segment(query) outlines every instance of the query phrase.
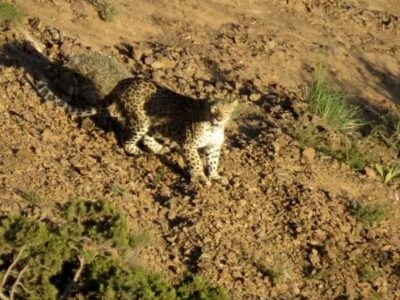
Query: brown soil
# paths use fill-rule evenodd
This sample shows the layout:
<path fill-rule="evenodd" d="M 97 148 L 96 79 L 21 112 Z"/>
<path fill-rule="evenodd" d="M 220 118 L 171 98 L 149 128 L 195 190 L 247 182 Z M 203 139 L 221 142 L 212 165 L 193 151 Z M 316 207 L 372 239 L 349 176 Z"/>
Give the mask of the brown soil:
<path fill-rule="evenodd" d="M 56 218 L 60 204 L 76 197 L 112 199 L 126 214 L 134 227 L 149 228 L 153 237 L 152 245 L 140 251 L 137 257 L 141 263 L 164 274 L 173 282 L 187 271 L 198 272 L 211 281 L 224 284 L 234 299 L 400 299 L 400 227 L 395 216 L 371 226 L 359 222 L 351 213 L 352 204 L 366 202 L 389 203 L 397 214 L 400 192 L 397 185 L 386 186 L 378 177 L 352 171 L 348 166 L 322 155 L 303 151 L 292 135 L 293 128 L 306 125 L 313 118 L 305 112 L 303 93 L 317 63 L 324 63 L 337 83 L 357 96 L 361 103 L 377 111 L 397 111 L 400 98 L 400 7 L 396 0 L 332 1 L 252 1 L 114 0 L 119 13 L 114 22 L 108 23 L 101 20 L 92 6 L 81 0 L 61 1 L 22 0 L 17 2 L 25 9 L 29 18 L 22 28 L 2 31 L 0 38 L 3 53 L 0 58 L 0 213 L 13 213 L 28 209 L 32 204 L 21 198 L 19 190 L 34 192 L 43 200 L 34 213 L 46 218 Z M 240 90 L 250 97 L 242 106 L 243 113 L 229 126 L 220 168 L 231 184 L 225 187 L 216 183 L 211 188 L 196 190 L 188 185 L 183 162 L 177 154 L 168 155 L 169 160 L 151 155 L 136 157 L 126 156 L 115 135 L 101 120 L 73 120 L 50 105 L 44 104 L 23 78 L 23 71 L 37 68 L 56 70 L 58 63 L 75 53 L 95 50 L 112 55 L 128 67 L 151 75 L 160 82 L 182 93 L 200 96 L 208 89 Z M 26 38 L 23 30 L 43 44 L 48 66 L 43 66 L 38 57 L 19 43 Z M 366 276 L 365 267 L 377 276 Z"/>

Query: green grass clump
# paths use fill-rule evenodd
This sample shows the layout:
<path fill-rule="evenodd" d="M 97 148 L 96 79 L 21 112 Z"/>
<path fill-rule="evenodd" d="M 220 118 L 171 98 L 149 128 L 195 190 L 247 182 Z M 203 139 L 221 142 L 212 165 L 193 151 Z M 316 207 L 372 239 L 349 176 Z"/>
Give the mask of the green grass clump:
<path fill-rule="evenodd" d="M 359 143 L 354 137 L 350 137 L 343 135 L 339 135 L 338 138 L 340 142 L 338 147 L 333 148 L 326 132 L 321 132 L 311 125 L 305 128 L 300 128 L 295 131 L 295 137 L 299 142 L 300 146 L 304 149 L 310 147 L 314 148 L 320 153 L 331 157 L 350 166 L 354 171 L 362 171 L 369 165 L 373 164 L 377 161 L 377 157 L 371 152 L 369 147 L 366 147 L 363 143 Z"/>
<path fill-rule="evenodd" d="M 268 263 L 265 261 L 258 261 L 254 263 L 258 271 L 269 279 L 272 284 L 276 285 L 284 283 L 291 280 L 290 269 L 280 256 L 276 254 L 273 255 L 273 260 Z"/>
<path fill-rule="evenodd" d="M 98 201 L 76 200 L 65 206 L 65 213 L 61 225 L 20 215 L 0 217 L 0 299 L 7 299 L 155 299 L 173 300 L 178 299 L 227 299 L 222 288 L 211 284 L 195 275 L 188 275 L 176 286 L 171 285 L 159 275 L 146 271 L 141 267 L 135 266 L 126 259 L 139 244 L 136 239 L 138 235 L 130 232 L 125 219 L 113 205 L 107 201 Z"/>
<path fill-rule="evenodd" d="M 25 16 L 24 12 L 17 6 L 13 4 L 1 1 L 0 4 L 0 26 L 14 26 L 20 24 L 23 20 Z"/>
<path fill-rule="evenodd" d="M 350 143 L 335 151 L 331 151 L 331 156 L 338 160 L 343 162 L 350 166 L 351 169 L 355 171 L 361 171 L 365 169 L 369 164 L 373 160 L 363 149 L 353 142 Z"/>
<path fill-rule="evenodd" d="M 312 112 L 318 115 L 329 125 L 343 131 L 353 131 L 359 128 L 362 124 L 360 117 L 360 111 L 358 107 L 350 103 L 352 98 L 349 94 L 333 86 L 327 81 L 323 70 L 319 69 L 316 73 L 308 94 L 309 107 Z"/>
<path fill-rule="evenodd" d="M 388 184 L 394 180 L 395 178 L 400 177 L 400 167 L 397 165 L 392 165 L 386 168 L 380 164 L 375 164 L 375 168 L 377 171 L 380 177 L 385 184 Z"/>
<path fill-rule="evenodd" d="M 113 4 L 106 0 L 88 0 L 97 10 L 99 15 L 101 19 L 107 22 L 111 22 L 114 21 L 118 14 L 118 12 L 116 8 Z"/>
<path fill-rule="evenodd" d="M 374 270 L 369 264 L 361 266 L 357 269 L 357 272 L 361 280 L 366 281 L 372 282 L 373 283 L 380 275 L 380 273 Z"/>
<path fill-rule="evenodd" d="M 387 206 L 380 203 L 368 203 L 362 204 L 357 202 L 352 204 L 352 213 L 358 221 L 364 224 L 368 225 L 372 225 L 377 222 L 379 222 L 389 217 L 389 210 Z"/>
<path fill-rule="evenodd" d="M 221 287 L 212 285 L 199 276 L 191 274 L 188 274 L 177 288 L 177 298 L 181 300 L 190 300 L 194 299 L 201 300 L 227 300 L 229 299 L 225 292 L 225 290 Z"/>
<path fill-rule="evenodd" d="M 102 97 L 108 94 L 115 86 L 121 80 L 132 76 L 130 72 L 121 65 L 113 58 L 97 52 L 91 53 L 82 53 L 71 56 L 67 66 L 71 69 L 92 81 L 100 96 Z"/>

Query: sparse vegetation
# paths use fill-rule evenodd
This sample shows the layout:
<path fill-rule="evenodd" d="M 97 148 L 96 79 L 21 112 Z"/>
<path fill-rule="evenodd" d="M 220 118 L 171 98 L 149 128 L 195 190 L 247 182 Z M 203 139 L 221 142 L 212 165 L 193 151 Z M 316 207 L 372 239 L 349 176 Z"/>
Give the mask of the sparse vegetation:
<path fill-rule="evenodd" d="M 133 247 L 146 246 L 150 245 L 152 239 L 151 234 L 148 230 L 144 230 L 140 232 L 132 235 L 131 238 L 131 244 Z"/>
<path fill-rule="evenodd" d="M 67 66 L 78 73 L 92 80 L 97 90 L 101 96 L 104 96 L 110 92 L 120 80 L 131 77 L 130 72 L 117 62 L 114 58 L 95 52 L 91 53 L 83 53 L 72 56 L 69 61 Z"/>
<path fill-rule="evenodd" d="M 353 137 L 339 134 L 337 140 L 340 142 L 336 142 L 337 146 L 333 147 L 330 140 L 325 132 L 318 131 L 318 129 L 312 126 L 298 129 L 295 134 L 296 138 L 303 148 L 312 147 L 322 154 L 329 156 L 348 165 L 355 171 L 362 171 L 367 166 L 376 162 L 377 158 L 370 149 L 362 143 L 358 143 Z"/>
<path fill-rule="evenodd" d="M 289 269 L 287 265 L 282 259 L 279 255 L 275 254 L 273 256 L 273 260 L 269 262 L 263 261 L 258 261 L 254 264 L 260 273 L 261 273 L 268 278 L 273 285 L 275 285 L 287 282 L 290 278 L 290 273 Z"/>
<path fill-rule="evenodd" d="M 124 187 L 119 185 L 113 185 L 111 188 L 112 191 L 116 194 L 125 198 L 128 197 L 133 195 Z"/>
<path fill-rule="evenodd" d="M 359 128 L 363 124 L 360 118 L 360 111 L 358 107 L 351 103 L 352 97 L 345 92 L 335 87 L 333 87 L 331 83 L 327 81 L 325 73 L 322 67 L 320 67 L 315 74 L 314 80 L 311 85 L 308 95 L 309 105 L 311 112 L 317 114 L 329 125 L 343 131 L 353 131 Z"/>
<path fill-rule="evenodd" d="M 149 239 L 149 233 L 132 234 L 129 230 L 126 221 L 112 204 L 106 201 L 93 202 L 80 199 L 68 204 L 65 208 L 64 224 L 60 225 L 49 222 L 45 222 L 25 216 L 5 216 L 0 219 L 0 299 L 134 299 L 228 299 L 223 289 L 212 285 L 195 275 L 188 275 L 175 288 L 159 276 L 134 265 L 124 258 L 133 249 Z"/>
<path fill-rule="evenodd" d="M 330 270 L 328 269 L 323 269 L 314 273 L 314 272 L 307 275 L 307 278 L 311 280 L 321 280 L 325 279 L 329 276 L 330 272 Z"/>
<path fill-rule="evenodd" d="M 380 164 L 375 164 L 375 168 L 377 171 L 382 180 L 385 184 L 388 184 L 394 180 L 395 178 L 400 177 L 400 167 L 396 165 L 392 165 L 386 168 Z"/>
<path fill-rule="evenodd" d="M 226 294 L 223 288 L 218 286 L 214 286 L 200 277 L 192 274 L 188 274 L 177 289 L 177 298 L 181 300 L 189 300 L 193 299 L 202 300 L 227 300 L 230 298 Z"/>
<path fill-rule="evenodd" d="M 367 265 L 360 266 L 357 270 L 357 272 L 361 280 L 365 281 L 374 282 L 379 276 L 380 275 L 379 272 L 375 271 L 372 267 L 371 265 L 365 264 Z"/>
<path fill-rule="evenodd" d="M 1 1 L 0 2 L 0 26 L 14 26 L 20 24 L 23 20 L 25 16 L 24 12 L 20 9 L 17 5 Z"/>
<path fill-rule="evenodd" d="M 379 222 L 389 217 L 389 210 L 387 206 L 383 204 L 379 203 L 362 203 L 356 202 L 351 204 L 351 209 L 353 214 L 358 221 L 364 224 L 368 225 L 372 225 L 377 222 Z"/>
<path fill-rule="evenodd" d="M 41 196 L 39 195 L 35 192 L 31 191 L 27 191 L 20 189 L 16 189 L 15 192 L 22 198 L 30 204 L 33 205 L 38 205 L 43 201 Z"/>
<path fill-rule="evenodd" d="M 115 6 L 110 2 L 106 0 L 87 0 L 94 6 L 95 6 L 98 12 L 101 19 L 107 22 L 111 22 L 115 20 L 115 19 L 118 14 L 118 12 Z"/>

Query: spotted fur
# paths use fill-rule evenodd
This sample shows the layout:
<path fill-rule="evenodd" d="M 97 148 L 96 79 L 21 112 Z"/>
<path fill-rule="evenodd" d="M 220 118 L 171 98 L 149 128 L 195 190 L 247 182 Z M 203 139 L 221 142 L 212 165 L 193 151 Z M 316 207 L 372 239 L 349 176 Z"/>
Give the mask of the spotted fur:
<path fill-rule="evenodd" d="M 53 102 L 57 106 L 64 110 L 67 114 L 77 117 L 86 117 L 93 116 L 102 112 L 103 112 L 103 108 L 89 107 L 91 108 L 78 108 L 71 105 L 67 102 L 56 95 L 49 89 L 47 82 L 41 79 L 36 78 L 27 73 L 26 72 L 25 76 L 27 80 L 40 96 L 46 101 Z"/>
<path fill-rule="evenodd" d="M 232 113 L 238 102 L 234 101 L 213 101 L 199 100 L 176 93 L 148 79 L 140 77 L 121 80 L 115 87 L 102 101 L 106 106 L 115 103 L 117 110 L 122 117 L 124 124 L 129 130 L 129 135 L 123 142 L 124 149 L 127 153 L 136 155 L 142 152 L 139 146 L 140 141 L 152 152 L 161 154 L 169 151 L 168 142 L 179 146 L 187 162 L 191 176 L 192 181 L 199 181 L 209 186 L 211 180 L 226 180 L 217 173 L 221 147 L 223 146 L 225 126 L 230 119 Z M 207 160 L 207 177 L 199 154 L 199 149 L 204 149 Z M 99 112 L 99 108 L 94 108 L 90 111 L 86 110 L 78 116 L 84 116 L 95 114 Z M 77 113 L 79 109 L 73 108 L 67 103 L 68 110 Z M 57 102 L 63 101 L 53 97 Z M 36 88 L 41 95 L 40 88 Z"/>

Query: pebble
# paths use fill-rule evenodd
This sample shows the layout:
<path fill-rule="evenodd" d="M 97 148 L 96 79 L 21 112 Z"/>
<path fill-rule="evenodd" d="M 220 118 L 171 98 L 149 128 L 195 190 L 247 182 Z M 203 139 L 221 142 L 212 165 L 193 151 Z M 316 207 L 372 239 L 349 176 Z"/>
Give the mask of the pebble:
<path fill-rule="evenodd" d="M 155 60 L 152 64 L 151 62 L 151 67 L 154 69 L 172 69 L 175 65 L 175 63 L 171 60 L 165 57 L 162 57 L 162 58 Z"/>
<path fill-rule="evenodd" d="M 310 161 L 314 160 L 314 159 L 316 155 L 316 153 L 315 149 L 310 147 L 310 148 L 305 149 L 302 153 L 303 156 L 306 160 Z"/>
<path fill-rule="evenodd" d="M 250 101 L 254 101 L 253 102 L 257 101 L 261 98 L 261 94 L 259 93 L 252 93 L 249 97 Z"/>
<path fill-rule="evenodd" d="M 147 65 L 151 65 L 155 62 L 155 58 L 152 56 L 146 56 L 144 60 L 144 63 Z"/>
<path fill-rule="evenodd" d="M 375 179 L 377 178 L 377 174 L 376 174 L 375 170 L 369 167 L 366 167 L 365 170 L 366 175 L 370 178 Z"/>

